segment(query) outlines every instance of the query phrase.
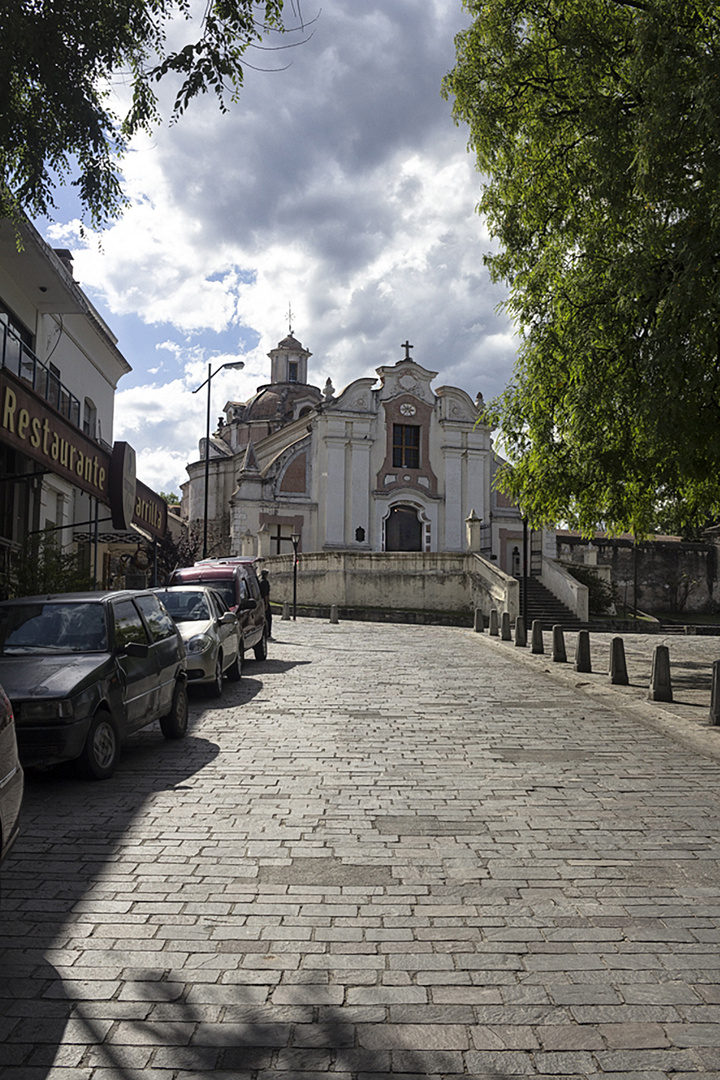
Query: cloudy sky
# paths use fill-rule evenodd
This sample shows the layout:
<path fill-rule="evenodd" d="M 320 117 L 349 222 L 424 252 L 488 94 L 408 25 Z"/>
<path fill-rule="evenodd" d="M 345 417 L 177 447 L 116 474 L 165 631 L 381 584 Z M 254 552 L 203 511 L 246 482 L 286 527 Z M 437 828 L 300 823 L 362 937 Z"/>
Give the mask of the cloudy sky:
<path fill-rule="evenodd" d="M 483 220 L 475 212 L 481 182 L 467 149 L 467 130 L 453 125 L 450 103 L 440 97 L 441 80 L 454 63 L 454 35 L 468 20 L 459 0 L 332 0 L 324 6 L 303 0 L 304 20 L 315 19 L 304 44 L 284 52 L 252 52 L 240 101 L 224 116 L 210 97 L 195 103 L 177 125 L 135 142 L 124 168 L 131 208 L 101 239 L 80 237 L 73 204 L 63 200 L 57 223 L 36 223 L 52 245 L 69 247 L 75 256 L 75 275 L 118 338 L 119 347 L 134 369 L 117 387 L 114 438 L 130 441 L 138 452 L 138 475 L 155 490 L 178 491 L 205 427 L 206 392 L 191 393 L 206 377 L 208 364 L 244 359 L 244 371 L 220 373 L 212 382 L 212 423 L 228 399 L 244 400 L 269 379 L 268 351 L 287 333 L 290 304 L 293 332 L 312 353 L 308 380 L 322 387 L 329 376 L 337 390 L 402 357 L 401 341 L 410 340 L 415 361 L 439 373 L 434 385 L 451 384 L 489 399 L 504 389 L 512 367 L 516 345 L 507 318 L 496 311 L 505 290 L 491 283 L 482 259 L 490 244 Z"/>

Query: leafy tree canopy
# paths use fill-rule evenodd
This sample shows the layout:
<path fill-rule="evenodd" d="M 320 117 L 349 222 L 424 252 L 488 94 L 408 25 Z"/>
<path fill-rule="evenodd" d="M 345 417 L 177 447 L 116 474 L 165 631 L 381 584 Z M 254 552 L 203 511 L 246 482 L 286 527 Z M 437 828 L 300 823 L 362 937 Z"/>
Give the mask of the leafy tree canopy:
<path fill-rule="evenodd" d="M 444 83 L 445 94 L 454 96 L 455 119 L 470 124 L 470 144 L 487 179 L 479 205 L 500 245 L 488 259 L 494 277 L 510 283 L 508 306 L 522 339 L 514 379 L 494 407 L 511 463 L 501 481 L 534 523 L 562 519 L 588 533 L 597 525 L 644 534 L 651 531 L 660 514 L 683 530 L 720 512 L 720 10 L 714 0 L 464 0 L 474 22 L 456 38 L 457 64 Z"/>
<path fill-rule="evenodd" d="M 140 130 L 150 131 L 160 120 L 156 90 L 161 79 L 170 78 L 177 91 L 170 121 L 177 120 L 194 97 L 213 90 L 223 111 L 236 96 L 243 82 L 243 54 L 269 29 L 282 30 L 283 0 L 208 0 L 207 4 L 194 0 L 0 0 L 0 215 L 17 219 L 23 211 L 32 215 L 52 215 L 54 183 L 71 177 L 93 226 L 100 227 L 119 214 L 124 204 L 118 163 L 130 137 Z M 115 113 L 112 82 L 121 82 L 131 97 L 125 116 Z"/>

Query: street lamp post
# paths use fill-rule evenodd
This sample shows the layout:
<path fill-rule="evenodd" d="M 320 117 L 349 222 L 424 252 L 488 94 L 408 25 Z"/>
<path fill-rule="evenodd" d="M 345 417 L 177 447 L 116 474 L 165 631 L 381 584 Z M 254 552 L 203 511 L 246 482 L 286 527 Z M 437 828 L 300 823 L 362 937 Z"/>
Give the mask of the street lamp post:
<path fill-rule="evenodd" d="M 208 544 L 208 505 L 209 483 L 210 435 L 211 395 L 211 379 L 225 368 L 236 370 L 244 369 L 244 362 L 240 361 L 224 363 L 213 372 L 211 368 L 211 363 L 208 363 L 208 377 L 202 384 L 192 391 L 193 394 L 198 393 L 206 384 L 208 389 L 207 394 L 206 434 L 205 459 L 204 518 L 203 543 L 203 559 L 207 558 Z"/>
<path fill-rule="evenodd" d="M 300 536 L 297 532 L 293 532 L 290 537 L 293 548 L 294 555 L 293 568 L 293 619 L 295 622 L 297 615 L 297 585 L 298 547 Z"/>

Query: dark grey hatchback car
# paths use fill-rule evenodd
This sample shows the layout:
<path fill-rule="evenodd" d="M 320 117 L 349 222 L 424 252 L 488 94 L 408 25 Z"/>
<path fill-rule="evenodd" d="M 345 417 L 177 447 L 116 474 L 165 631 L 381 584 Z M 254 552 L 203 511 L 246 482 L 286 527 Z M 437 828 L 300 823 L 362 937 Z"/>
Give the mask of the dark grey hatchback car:
<path fill-rule="evenodd" d="M 187 731 L 188 707 L 185 647 L 174 623 L 152 591 L 125 591 L 38 596 L 0 602 L 0 680 L 13 706 L 20 759 L 24 766 L 45 766 L 76 759 L 83 774 L 94 779 L 108 779 L 116 770 L 121 746 L 129 734 L 158 719 L 165 738 L 180 739 Z"/>

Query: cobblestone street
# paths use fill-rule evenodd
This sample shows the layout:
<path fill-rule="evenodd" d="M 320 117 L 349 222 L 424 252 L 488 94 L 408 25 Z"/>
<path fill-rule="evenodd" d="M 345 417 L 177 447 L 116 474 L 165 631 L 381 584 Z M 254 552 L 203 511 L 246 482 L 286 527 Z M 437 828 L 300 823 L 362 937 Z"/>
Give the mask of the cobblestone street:
<path fill-rule="evenodd" d="M 132 738 L 113 781 L 81 783 L 69 769 L 28 776 L 21 838 L 3 870 L 0 918 L 0 1070 L 3 1080 L 194 1080 L 198 1078 L 333 1080 L 542 1077 L 680 1080 L 695 1074 L 720 1079 L 720 734 L 707 727 L 709 672 L 691 667 L 718 657 L 717 639 L 682 639 L 685 685 L 677 707 L 644 704 L 641 688 L 607 688 L 607 677 L 555 671 L 550 660 L 465 629 L 277 619 L 269 661 L 247 664 L 241 684 L 227 685 L 219 705 L 194 695 L 190 737 L 168 744 L 154 727 Z"/>

